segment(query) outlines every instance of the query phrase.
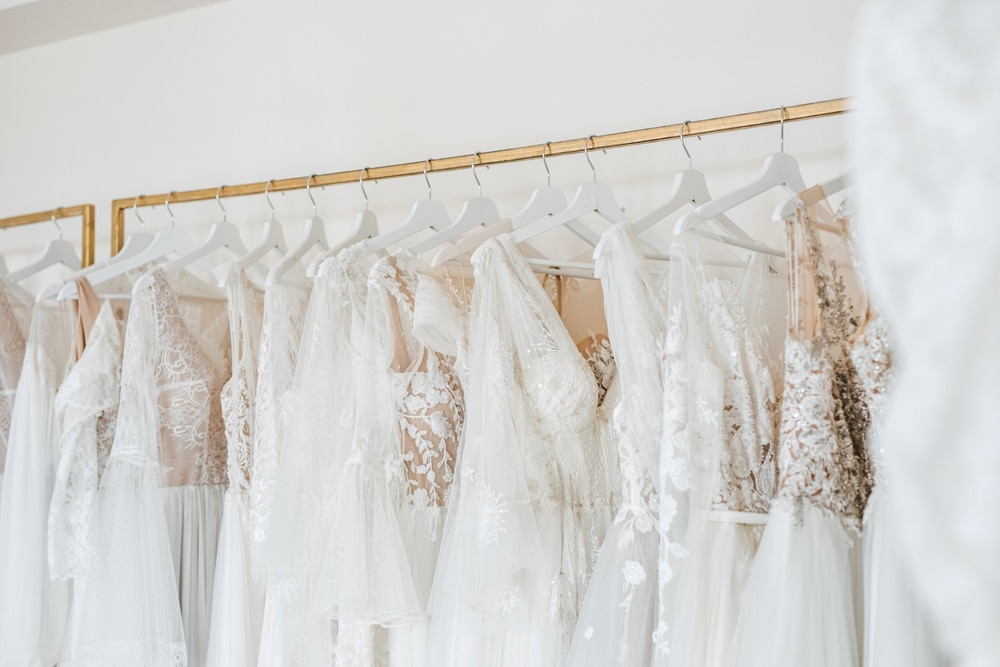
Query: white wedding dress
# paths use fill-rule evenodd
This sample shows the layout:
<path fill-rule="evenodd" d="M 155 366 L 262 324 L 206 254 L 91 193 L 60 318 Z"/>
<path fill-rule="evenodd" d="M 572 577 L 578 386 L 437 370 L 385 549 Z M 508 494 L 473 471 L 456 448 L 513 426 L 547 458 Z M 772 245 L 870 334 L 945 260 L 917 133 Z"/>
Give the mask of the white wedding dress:
<path fill-rule="evenodd" d="M 773 361 L 766 342 L 766 301 L 784 298 L 784 281 L 769 266 L 769 258 L 763 255 L 741 256 L 716 239 L 688 234 L 672 242 L 664 387 L 664 448 L 675 456 L 664 476 L 685 492 L 676 522 L 668 536 L 683 549 L 682 557 L 672 558 L 673 579 L 662 588 L 661 622 L 666 622 L 667 633 L 657 635 L 657 665 L 720 667 L 729 665 L 744 586 L 766 522 L 776 484 L 777 414 Z"/>
<path fill-rule="evenodd" d="M 63 664 L 84 667 L 198 667 L 204 663 L 207 646 L 216 551 L 226 477 L 226 447 L 219 392 L 228 375 L 229 362 L 221 352 L 228 348 L 228 317 L 212 290 L 183 273 L 157 267 L 135 282 L 126 332 L 116 438 L 99 488 L 96 524 L 91 530 L 96 548 Z M 174 290 L 183 288 L 195 298 L 181 298 Z"/>
<path fill-rule="evenodd" d="M 367 247 L 360 243 L 322 261 L 317 272 L 309 301 L 292 391 L 294 398 L 283 405 L 289 411 L 280 449 L 280 461 L 265 542 L 268 588 L 258 666 L 322 667 L 328 665 L 367 665 L 372 661 L 375 648 L 370 625 L 359 622 L 339 623 L 321 615 L 313 603 L 327 550 L 341 476 L 351 452 L 356 410 L 357 382 L 364 342 L 369 261 Z"/>
<path fill-rule="evenodd" d="M 0 658 L 2 667 L 51 666 L 58 660 L 64 636 L 69 604 L 69 583 L 51 579 L 48 565 L 47 518 L 58 458 L 59 432 L 55 414 L 55 398 L 58 387 L 68 368 L 72 346 L 71 317 L 63 305 L 44 302 L 35 305 L 12 411 L 5 466 L 5 481 L 0 499 Z"/>
<path fill-rule="evenodd" d="M 930 633 L 917 641 L 931 640 L 957 667 L 982 667 L 1000 664 L 1000 538 L 996 518 L 1000 512 L 1000 452 L 997 435 L 1000 430 L 1000 320 L 995 303 L 1000 281 L 1000 231 L 992 216 L 997 184 L 1000 89 L 1000 4 L 989 0 L 874 0 L 860 20 L 853 79 L 858 111 L 851 114 L 852 172 L 857 182 L 859 251 L 875 305 L 892 336 L 895 369 L 893 383 L 875 447 L 882 452 L 890 485 L 884 515 L 901 560 L 895 571 L 915 593 L 914 599 L 927 617 Z"/>
<path fill-rule="evenodd" d="M 602 440 L 596 422 L 601 385 L 592 369 L 606 368 L 603 361 L 590 365 L 575 345 L 548 295 L 507 234 L 485 242 L 473 255 L 475 282 L 470 319 L 465 433 L 449 505 L 446 528 L 431 595 L 428 665 L 506 665 L 550 667 L 561 664 L 568 647 L 593 562 L 610 514 L 610 499 L 594 494 L 608 472 L 600 470 Z"/>
<path fill-rule="evenodd" d="M 862 610 L 860 537 L 862 516 L 873 483 L 866 443 L 869 418 L 863 387 L 849 353 L 849 342 L 857 327 L 844 283 L 835 264 L 828 259 L 806 211 L 800 208 L 788 223 L 789 293 L 789 328 L 785 350 L 777 492 L 761 542 L 746 583 L 734 649 L 738 667 L 855 667 L 861 663 Z"/>
<path fill-rule="evenodd" d="M 595 274 L 601 281 L 610 340 L 618 370 L 613 387 L 604 402 L 616 406 L 610 421 L 611 446 L 618 449 L 620 484 L 617 513 L 600 549 L 566 661 L 567 666 L 646 666 L 651 664 L 652 634 L 656 623 L 659 537 L 657 526 L 658 500 L 655 484 L 658 479 L 660 433 L 662 426 L 662 344 L 666 327 L 662 300 L 645 268 L 644 259 L 624 227 L 616 225 L 606 231 L 594 252 L 597 262 Z"/>
<path fill-rule="evenodd" d="M 365 341 L 358 387 L 357 414 L 352 450 L 342 477 L 336 513 L 316 597 L 317 609 L 336 618 L 389 626 L 389 665 L 424 666 L 427 628 L 426 612 L 464 418 L 464 400 L 453 357 L 429 349 L 413 336 L 415 294 L 422 265 L 416 258 L 402 254 L 378 260 L 369 273 Z"/>
<path fill-rule="evenodd" d="M 18 294 L 16 289 L 0 279 L 0 497 L 2 490 L 8 438 L 16 389 L 23 364 L 26 342 L 26 335 L 29 328 L 31 309 L 29 303 Z"/>
<path fill-rule="evenodd" d="M 211 624 L 206 662 L 206 667 L 226 667 L 233 665 L 252 667 L 257 664 L 264 602 L 263 589 L 253 575 L 249 511 L 249 479 L 253 461 L 254 412 L 261 319 L 261 305 L 246 274 L 235 262 L 227 270 L 226 286 L 228 299 L 232 368 L 232 375 L 222 390 L 221 400 L 226 429 L 228 485 L 225 497 L 215 571 Z"/>

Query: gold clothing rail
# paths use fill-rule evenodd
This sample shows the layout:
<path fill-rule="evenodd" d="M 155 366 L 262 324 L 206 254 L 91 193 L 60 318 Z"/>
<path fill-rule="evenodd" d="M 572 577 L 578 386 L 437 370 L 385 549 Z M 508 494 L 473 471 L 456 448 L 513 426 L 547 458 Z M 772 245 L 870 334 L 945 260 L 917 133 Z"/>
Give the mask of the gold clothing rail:
<path fill-rule="evenodd" d="M 592 150 L 630 146 L 681 138 L 681 132 L 690 137 L 760 127 L 789 122 L 840 115 L 850 110 L 850 101 L 847 97 L 823 101 L 667 125 L 651 128 L 532 145 L 393 165 L 237 185 L 116 199 L 112 203 L 112 217 L 111 252 L 116 255 L 124 243 L 125 210 L 134 206 L 146 207 L 164 204 L 168 200 L 172 204 L 213 199 L 217 196 L 228 197 L 263 194 L 269 182 L 269 192 L 305 189 L 309 181 L 313 187 L 350 183 L 358 183 L 360 179 L 375 180 L 468 168 L 475 159 L 476 166 L 500 164 L 541 158 L 548 157 L 582 153 L 585 147 Z"/>
<path fill-rule="evenodd" d="M 0 229 L 4 229 L 38 223 L 77 217 L 81 217 L 82 221 L 81 240 L 81 265 L 85 267 L 93 264 L 95 257 L 95 207 L 92 203 L 66 207 L 61 207 L 51 210 L 0 219 Z"/>

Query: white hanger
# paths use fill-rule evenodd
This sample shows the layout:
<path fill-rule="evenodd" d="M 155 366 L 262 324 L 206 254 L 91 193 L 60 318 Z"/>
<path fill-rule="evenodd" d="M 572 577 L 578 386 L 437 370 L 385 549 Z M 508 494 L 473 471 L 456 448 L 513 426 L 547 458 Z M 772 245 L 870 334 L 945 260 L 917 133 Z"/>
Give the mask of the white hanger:
<path fill-rule="evenodd" d="M 512 229 L 517 230 L 525 225 L 562 211 L 567 208 L 567 201 L 563 192 L 559 189 L 551 186 L 551 174 L 547 164 L 546 151 L 551 142 L 547 142 L 542 151 L 542 161 L 547 174 L 547 182 L 546 186 L 534 189 L 524 208 L 512 217 Z M 592 246 L 596 246 L 600 239 L 599 235 L 578 220 L 572 220 L 565 223 L 564 226 Z"/>
<path fill-rule="evenodd" d="M 318 207 L 311 193 L 311 185 L 314 175 L 310 175 L 307 179 L 306 186 L 306 192 L 313 206 L 313 216 L 306 221 L 306 228 L 303 240 L 274 265 L 268 273 L 265 284 L 267 286 L 273 286 L 278 279 L 290 270 L 294 266 L 314 247 L 318 247 L 322 251 L 327 251 L 329 247 L 325 231 L 325 225 L 323 221 L 318 215 Z"/>
<path fill-rule="evenodd" d="M 276 212 L 269 195 L 270 180 L 265 185 L 264 197 L 270 210 L 270 219 L 265 223 L 261 241 L 238 260 L 239 267 L 245 271 L 257 264 L 266 256 L 273 251 L 278 251 L 283 256 L 288 251 L 281 223 L 276 220 Z"/>
<path fill-rule="evenodd" d="M 173 269 L 183 268 L 197 261 L 208 257 L 217 250 L 226 249 L 238 257 L 245 255 L 247 251 L 237 228 L 227 221 L 227 213 L 220 199 L 221 189 L 226 186 L 220 186 L 216 193 L 215 200 L 222 212 L 222 221 L 217 223 L 213 224 L 205 241 L 193 249 L 169 262 L 167 266 Z"/>
<path fill-rule="evenodd" d="M 445 244 L 434 256 L 430 263 L 432 267 L 436 267 L 446 262 L 457 258 L 462 255 L 473 251 L 484 242 L 501 234 L 511 232 L 513 228 L 511 219 L 505 219 L 490 225 L 486 226 L 467 235 L 456 241 Z"/>
<path fill-rule="evenodd" d="M 414 245 L 411 249 L 415 254 L 422 254 L 443 244 L 458 238 L 464 234 L 477 228 L 499 222 L 501 218 L 496 203 L 492 200 L 482 196 L 482 186 L 476 170 L 476 164 L 479 157 L 478 151 L 473 157 L 471 167 L 473 176 L 478 186 L 478 195 L 466 201 L 456 221 L 427 239 Z"/>
<path fill-rule="evenodd" d="M 364 176 L 368 170 L 366 166 L 359 175 L 359 183 L 365 202 L 365 209 L 357 215 L 354 227 L 350 235 L 332 248 L 331 252 L 336 253 L 361 241 L 379 236 L 379 232 L 376 214 L 370 210 L 369 198 L 364 187 Z"/>
<path fill-rule="evenodd" d="M 58 209 L 53 212 L 51 221 L 57 228 L 59 235 L 57 239 L 51 241 L 47 244 L 40 257 L 30 264 L 6 275 L 6 281 L 11 284 L 15 284 L 48 268 L 61 264 L 73 270 L 79 270 L 81 265 L 80 259 L 73 244 L 64 239 L 62 229 L 57 220 Z"/>
<path fill-rule="evenodd" d="M 781 152 L 769 155 L 766 159 L 761 173 L 755 181 L 725 196 L 701 205 L 681 218 L 674 227 L 674 234 L 679 236 L 693 229 L 707 220 L 716 219 L 725 212 L 776 187 L 783 187 L 795 193 L 800 192 L 806 188 L 798 163 L 794 158 L 784 152 L 784 107 L 782 107 L 781 126 Z M 770 249 L 764 252 L 777 256 L 784 256 L 783 252 L 774 249 Z M 734 239 L 722 238 L 723 242 L 738 246 Z"/>
<path fill-rule="evenodd" d="M 442 203 L 432 198 L 431 186 L 426 171 L 431 160 L 427 159 L 425 163 L 423 175 L 427 184 L 428 198 L 419 200 L 415 202 L 405 222 L 398 228 L 392 231 L 381 235 L 372 241 L 371 248 L 374 252 L 383 250 L 412 236 L 427 229 L 438 231 L 445 229 L 451 224 L 446 208 Z"/>
<path fill-rule="evenodd" d="M 645 216 L 628 224 L 635 235 L 646 245 L 663 254 L 669 254 L 669 249 L 663 246 L 662 242 L 648 234 L 641 233 L 688 205 L 702 206 L 711 200 L 704 174 L 700 171 L 693 169 L 693 159 L 685 144 L 684 129 L 689 121 L 685 121 L 681 126 L 679 140 L 688 160 L 688 168 L 675 176 L 673 191 L 668 201 Z M 714 220 L 730 238 L 731 244 L 747 249 L 772 254 L 779 251 L 758 242 L 728 217 L 720 214 Z"/>
<path fill-rule="evenodd" d="M 516 244 L 561 226 L 586 214 L 595 212 L 608 221 L 614 223 L 621 223 L 626 219 L 609 187 L 597 181 L 595 169 L 589 155 L 589 145 L 593 135 L 585 140 L 584 155 L 593 172 L 593 181 L 580 186 L 573 200 L 568 207 L 550 217 L 540 219 L 515 230 L 511 235 Z"/>

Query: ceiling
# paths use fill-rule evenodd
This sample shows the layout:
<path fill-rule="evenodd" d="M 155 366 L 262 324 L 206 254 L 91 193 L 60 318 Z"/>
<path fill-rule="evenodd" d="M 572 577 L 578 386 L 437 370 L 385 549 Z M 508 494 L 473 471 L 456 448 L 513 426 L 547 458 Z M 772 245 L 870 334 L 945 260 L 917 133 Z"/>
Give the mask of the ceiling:
<path fill-rule="evenodd" d="M 44 45 L 58 41 L 154 18 L 175 12 L 216 3 L 221 0 L 0 0 L 0 55 Z"/>

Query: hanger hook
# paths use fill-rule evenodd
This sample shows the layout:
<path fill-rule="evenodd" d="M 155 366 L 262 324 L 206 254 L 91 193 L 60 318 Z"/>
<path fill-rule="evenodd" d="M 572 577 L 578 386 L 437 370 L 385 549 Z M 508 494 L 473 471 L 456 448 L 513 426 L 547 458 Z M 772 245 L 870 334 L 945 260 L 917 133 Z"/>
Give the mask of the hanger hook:
<path fill-rule="evenodd" d="M 369 198 L 365 189 L 364 184 L 364 176 L 368 171 L 370 167 L 364 167 L 361 171 L 359 175 L 359 183 L 365 202 L 365 211 L 369 210 Z"/>
<path fill-rule="evenodd" d="M 478 192 L 480 197 L 482 196 L 482 186 L 480 180 L 476 171 L 476 164 L 478 159 L 481 153 L 477 152 L 473 156 L 472 161 L 472 165 L 471 167 L 473 176 L 477 184 L 478 188 Z"/>
<path fill-rule="evenodd" d="M 691 121 L 686 120 L 681 124 L 680 131 L 680 139 L 681 145 L 688 159 L 689 163 L 689 170 L 693 168 L 693 160 L 691 154 L 686 146 L 684 132 L 685 128 Z"/>
<path fill-rule="evenodd" d="M 269 187 L 273 180 L 273 179 L 267 181 L 265 185 L 264 195 L 267 204 L 270 210 L 271 216 L 270 221 L 274 222 L 276 215 L 276 211 L 270 198 L 269 191 Z"/>
<path fill-rule="evenodd" d="M 61 225 L 58 223 L 57 218 L 58 215 L 61 211 L 61 207 L 56 209 L 52 213 L 52 218 L 51 220 L 57 230 L 59 235 L 58 238 L 61 239 L 63 238 L 63 231 Z"/>
<path fill-rule="evenodd" d="M 785 116 L 785 106 L 782 105 L 780 108 L 781 115 L 780 116 L 780 152 L 784 153 L 785 136 L 784 132 Z"/>
<path fill-rule="evenodd" d="M 306 186 L 306 191 L 307 195 L 311 202 L 313 206 L 313 216 L 318 218 L 318 209 L 317 204 L 311 192 L 311 184 L 315 176 L 314 174 L 307 177 Z"/>
<path fill-rule="evenodd" d="M 176 193 L 172 192 L 165 196 L 164 205 L 167 211 L 170 216 L 171 222 L 171 228 L 175 228 L 175 216 L 169 204 L 169 200 L 171 195 Z"/>
<path fill-rule="evenodd" d="M 215 195 L 215 199 L 217 204 L 222 212 L 223 216 L 223 223 L 227 223 L 227 212 L 222 203 L 220 198 L 222 189 L 227 186 L 223 185 L 220 185 Z"/>
<path fill-rule="evenodd" d="M 584 151 L 585 159 L 586 159 L 593 173 L 593 179 L 595 183 L 597 182 L 596 175 L 596 169 L 593 164 L 589 156 L 589 145 L 591 141 L 596 138 L 596 135 L 591 135 L 585 140 Z"/>
<path fill-rule="evenodd" d="M 145 225 L 144 220 L 138 212 L 137 203 L 140 197 L 144 195 L 137 195 L 134 200 L 133 205 L 133 211 L 140 223 L 140 230 L 144 233 Z"/>
<path fill-rule="evenodd" d="M 425 160 L 423 174 L 425 181 L 427 185 L 428 193 L 428 199 L 432 199 L 432 194 L 431 185 L 428 176 L 428 168 L 430 164 L 430 160 L 429 158 Z"/>
<path fill-rule="evenodd" d="M 547 186 L 551 188 L 551 173 L 549 167 L 547 163 L 546 154 L 546 149 L 549 149 L 551 142 L 546 142 L 542 149 L 542 157 L 543 165 L 547 174 Z"/>

